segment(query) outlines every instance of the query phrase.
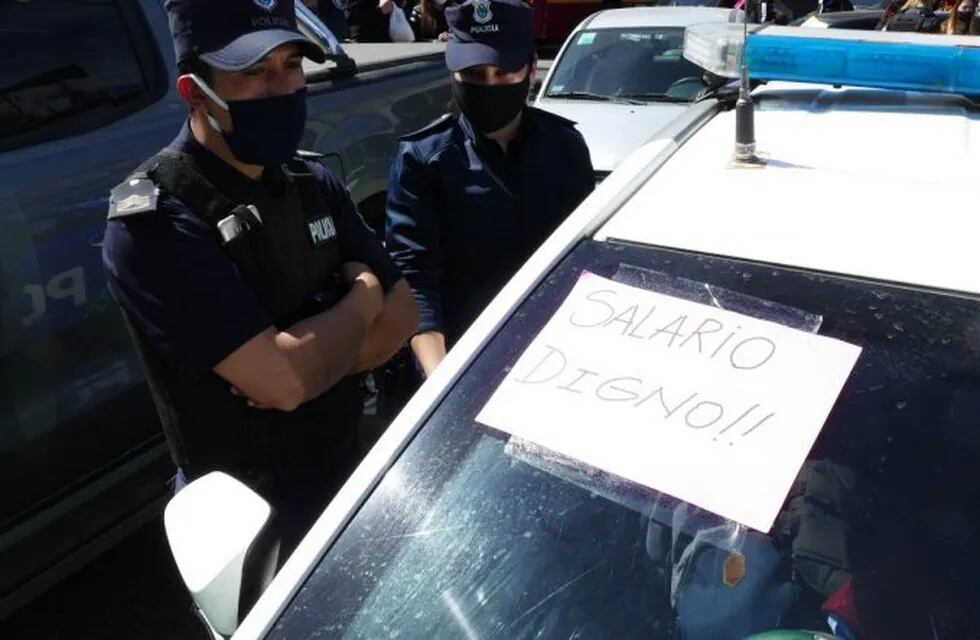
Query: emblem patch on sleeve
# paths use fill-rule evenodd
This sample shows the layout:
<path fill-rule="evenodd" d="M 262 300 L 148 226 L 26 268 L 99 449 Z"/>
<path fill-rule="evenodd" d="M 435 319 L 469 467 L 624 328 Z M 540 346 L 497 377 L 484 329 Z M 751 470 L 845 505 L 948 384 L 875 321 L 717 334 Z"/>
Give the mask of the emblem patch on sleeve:
<path fill-rule="evenodd" d="M 108 219 L 120 218 L 155 211 L 159 194 L 159 189 L 152 181 L 144 178 L 133 178 L 114 188 L 111 193 Z"/>

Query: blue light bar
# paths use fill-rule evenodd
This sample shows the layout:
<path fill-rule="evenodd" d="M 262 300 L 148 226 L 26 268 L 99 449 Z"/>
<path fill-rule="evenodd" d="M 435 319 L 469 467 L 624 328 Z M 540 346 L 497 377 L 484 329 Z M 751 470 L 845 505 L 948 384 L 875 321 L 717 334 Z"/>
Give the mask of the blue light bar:
<path fill-rule="evenodd" d="M 980 48 L 943 42 L 943 36 L 927 35 L 931 42 L 883 41 L 877 39 L 800 37 L 796 35 L 781 35 L 774 33 L 775 29 L 766 29 L 747 37 L 747 59 L 750 78 L 761 80 L 776 80 L 962 94 L 980 94 Z"/>
<path fill-rule="evenodd" d="M 685 36 L 684 56 L 713 73 L 737 78 L 743 54 L 746 58 L 750 79 L 766 81 L 772 80 L 972 95 L 980 95 L 980 37 L 943 36 L 911 33 L 865 32 L 784 27 L 766 27 L 753 29 L 743 43 L 742 27 L 732 25 L 705 24 L 690 26 Z"/>

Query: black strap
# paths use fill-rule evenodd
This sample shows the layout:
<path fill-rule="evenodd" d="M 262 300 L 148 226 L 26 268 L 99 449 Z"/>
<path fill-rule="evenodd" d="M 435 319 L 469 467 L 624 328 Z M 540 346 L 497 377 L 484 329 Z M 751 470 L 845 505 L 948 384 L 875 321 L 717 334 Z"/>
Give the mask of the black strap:
<path fill-rule="evenodd" d="M 224 196 L 209 180 L 202 175 L 189 155 L 170 148 L 165 148 L 139 168 L 164 191 L 176 197 L 196 214 L 212 225 L 226 254 L 234 261 L 247 282 L 260 282 L 263 270 L 243 235 L 233 239 L 222 238 L 218 223 L 232 214 L 246 224 L 246 229 L 255 228 L 262 225 L 243 204 L 237 203 Z"/>
<path fill-rule="evenodd" d="M 287 178 L 296 186 L 302 202 L 303 212 L 307 216 L 328 211 L 327 204 L 321 187 L 315 176 L 311 171 L 305 160 L 298 157 L 287 162 L 285 166 Z"/>
<path fill-rule="evenodd" d="M 176 196 L 193 211 L 213 224 L 217 223 L 228 215 L 237 204 L 222 195 L 218 189 L 200 173 L 189 155 L 171 148 L 164 148 L 140 167 L 136 173 L 143 173 L 163 190 Z"/>
<path fill-rule="evenodd" d="M 205 177 L 199 172 L 192 158 L 187 154 L 171 148 L 164 148 L 138 168 L 130 178 L 149 178 L 163 190 L 178 197 L 194 211 L 215 225 L 232 212 L 238 204 L 227 198 Z M 286 176 L 297 187 L 306 215 L 322 212 L 328 209 L 322 189 L 316 177 L 302 158 L 295 158 L 285 163 Z"/>
<path fill-rule="evenodd" d="M 173 462 L 178 467 L 186 468 L 188 464 L 186 447 L 183 436 L 178 429 L 179 417 L 175 408 L 175 402 L 170 392 L 171 384 L 163 378 L 148 374 L 147 381 L 157 413 L 164 431 Z M 119 305 L 124 324 L 135 346 L 145 372 L 155 371 L 164 378 L 174 375 L 163 359 L 162 355 L 158 353 L 145 336 L 136 328 L 124 306 Z"/>

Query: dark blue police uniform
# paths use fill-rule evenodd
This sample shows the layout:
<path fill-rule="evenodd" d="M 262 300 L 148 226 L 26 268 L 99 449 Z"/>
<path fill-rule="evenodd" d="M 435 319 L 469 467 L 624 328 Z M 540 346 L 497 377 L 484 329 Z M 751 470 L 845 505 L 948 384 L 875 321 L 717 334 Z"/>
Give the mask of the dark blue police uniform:
<path fill-rule="evenodd" d="M 450 35 L 446 50 L 446 64 L 453 77 L 453 95 L 459 115 L 450 115 L 403 139 L 391 170 L 387 202 L 386 236 L 388 249 L 413 291 L 422 318 L 417 332 L 440 332 L 451 346 L 506 281 L 560 223 L 594 188 L 594 174 L 587 145 L 569 120 L 526 106 L 534 56 L 533 11 L 523 0 L 468 0 L 446 7 L 445 16 Z M 523 78 L 513 83 L 491 82 L 485 79 L 501 72 Z M 501 136 L 506 130 L 506 150 L 490 136 Z M 508 132 L 519 122 L 515 138 Z"/>
<path fill-rule="evenodd" d="M 260 492 L 276 508 L 282 524 L 283 549 L 290 549 L 356 463 L 356 427 L 363 399 L 355 379 L 345 380 L 326 393 L 335 397 L 324 402 L 311 402 L 290 414 L 246 408 L 244 399 L 232 397 L 229 385 L 212 372 L 214 367 L 251 338 L 273 325 L 282 330 L 300 317 L 282 317 L 269 295 L 262 299 L 220 243 L 214 225 L 175 196 L 162 192 L 154 211 L 108 220 L 102 255 L 111 294 L 124 311 L 139 346 L 176 464 L 192 479 L 213 468 L 228 471 Z M 260 180 L 251 180 L 199 145 L 186 125 L 169 148 L 185 154 L 205 178 L 228 199 L 255 204 L 270 230 L 279 222 L 293 224 L 280 210 L 287 198 L 287 178 L 282 168 L 268 167 Z M 333 223 L 340 259 L 368 264 L 387 291 L 402 277 L 370 228 L 361 219 L 342 182 L 318 162 L 307 161 Z M 317 311 L 308 307 L 298 311 L 307 316 Z M 202 409 L 200 397 L 211 397 Z"/>
<path fill-rule="evenodd" d="M 475 132 L 465 115 L 448 116 L 402 139 L 390 175 L 387 206 L 387 248 L 410 285 L 420 309 L 419 332 L 440 331 L 453 343 L 507 280 L 560 223 L 594 189 L 594 173 L 586 144 L 570 120 L 530 107 L 524 113 L 521 131 L 505 153 L 497 143 Z"/>
<path fill-rule="evenodd" d="M 173 196 L 162 194 L 154 214 L 108 221 L 103 246 L 103 259 L 111 295 L 125 307 L 135 325 L 188 380 L 194 380 L 208 372 L 245 342 L 275 323 L 269 312 L 262 306 L 216 238 L 214 227 Z M 319 162 L 309 161 L 308 166 L 315 173 L 336 226 L 340 250 L 345 259 L 359 261 L 369 266 L 387 291 L 402 276 L 357 211 L 343 183 Z M 169 147 L 190 155 L 202 172 L 221 192 L 244 200 L 269 202 L 262 216 L 274 215 L 275 200 L 282 192 L 283 173 L 275 168 L 266 171 L 260 181 L 252 181 L 199 144 L 186 124 Z"/>
<path fill-rule="evenodd" d="M 102 255 L 110 292 L 119 304 L 142 361 L 171 453 L 182 475 L 191 480 L 218 469 L 250 485 L 274 507 L 285 556 L 356 463 L 356 429 L 365 401 L 358 375 L 347 376 L 291 411 L 262 410 L 232 392 L 231 385 L 213 369 L 252 338 L 271 327 L 281 331 L 333 307 L 350 290 L 342 275 L 344 262 L 363 262 L 376 274 L 387 293 L 401 276 L 375 236 L 358 215 L 342 183 L 325 168 L 296 152 L 306 124 L 306 90 L 302 86 L 288 93 L 224 100 L 210 85 L 213 79 L 199 65 L 229 73 L 245 72 L 287 44 L 315 62 L 324 62 L 326 53 L 297 30 L 294 0 L 215 2 L 211 0 L 165 0 L 178 68 L 207 100 L 195 103 L 192 119 L 219 137 L 238 162 L 263 168 L 259 179 L 249 178 L 200 144 L 187 123 L 174 142 L 145 162 L 112 191 Z M 224 127 L 214 116 L 219 111 L 227 112 Z"/>

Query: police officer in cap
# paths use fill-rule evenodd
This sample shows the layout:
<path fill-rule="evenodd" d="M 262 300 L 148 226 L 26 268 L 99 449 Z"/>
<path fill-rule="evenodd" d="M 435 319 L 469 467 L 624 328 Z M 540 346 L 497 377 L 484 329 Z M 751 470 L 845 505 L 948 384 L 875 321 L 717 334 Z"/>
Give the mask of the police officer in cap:
<path fill-rule="evenodd" d="M 445 15 L 451 33 L 445 56 L 452 78 L 456 114 L 446 116 L 402 140 L 390 173 L 386 224 L 387 248 L 410 284 L 422 317 L 410 345 L 426 376 L 432 372 L 455 341 L 501 287 L 540 244 L 593 189 L 595 178 L 586 143 L 569 120 L 526 106 L 535 66 L 532 8 L 518 0 L 468 0 L 463 4 L 446 7 Z"/>
<path fill-rule="evenodd" d="M 307 153 L 297 154 L 307 115 L 302 56 L 322 62 L 325 53 L 297 30 L 293 0 L 166 0 L 179 72 L 177 87 L 191 114 L 177 138 L 113 190 L 104 241 L 103 259 L 111 294 L 120 303 L 141 357 L 181 483 L 215 470 L 227 471 L 253 487 L 273 505 L 283 538 L 284 556 L 320 512 L 355 461 L 355 429 L 364 404 L 359 374 L 388 360 L 413 332 L 418 316 L 408 285 L 356 210 L 342 182 Z"/>

